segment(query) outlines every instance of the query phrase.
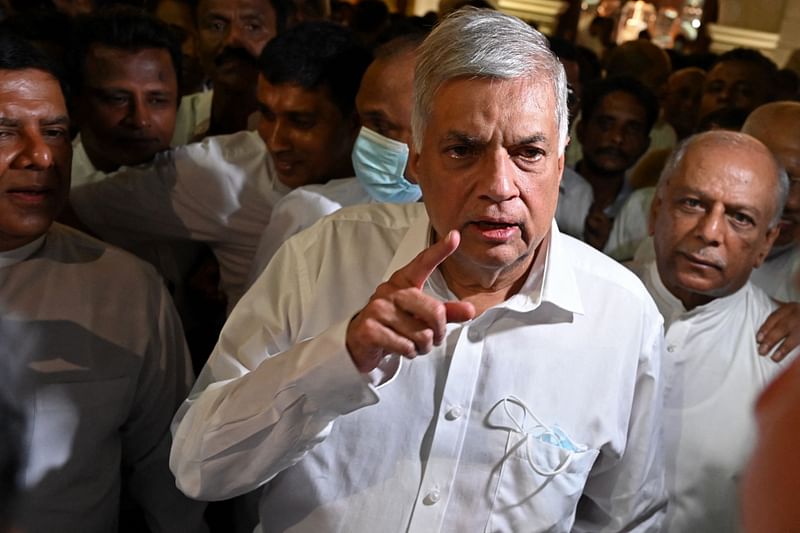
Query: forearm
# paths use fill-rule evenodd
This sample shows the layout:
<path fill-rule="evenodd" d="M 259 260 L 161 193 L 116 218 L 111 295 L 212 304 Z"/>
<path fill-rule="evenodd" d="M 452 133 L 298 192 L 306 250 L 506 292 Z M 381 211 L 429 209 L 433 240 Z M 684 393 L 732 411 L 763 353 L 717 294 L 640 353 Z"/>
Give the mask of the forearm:
<path fill-rule="evenodd" d="M 253 490 L 298 461 L 312 448 L 326 437 L 334 420 L 341 415 L 377 402 L 377 395 L 352 363 L 345 347 L 344 336 L 347 322 L 334 326 L 313 339 L 298 344 L 279 354 L 265 359 L 253 370 L 233 379 L 215 382 L 213 376 L 201 376 L 201 383 L 211 383 L 201 393 L 191 395 L 176 415 L 174 441 L 170 461 L 179 488 L 191 497 L 209 500 L 224 499 Z M 229 359 L 222 364 L 230 366 L 230 357 L 220 353 L 219 348 L 212 358 Z M 213 360 L 204 373 L 213 372 Z"/>

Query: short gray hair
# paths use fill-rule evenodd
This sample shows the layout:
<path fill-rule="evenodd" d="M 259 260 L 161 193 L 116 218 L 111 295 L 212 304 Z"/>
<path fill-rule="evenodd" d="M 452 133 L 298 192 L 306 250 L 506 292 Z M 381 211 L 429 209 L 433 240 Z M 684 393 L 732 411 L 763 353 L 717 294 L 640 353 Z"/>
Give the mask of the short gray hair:
<path fill-rule="evenodd" d="M 568 134 L 568 118 L 566 76 L 562 65 L 549 48 L 547 39 L 540 33 L 518 18 L 495 11 L 470 8 L 464 8 L 446 17 L 431 33 L 418 50 L 419 55 L 415 70 L 414 91 L 414 105 L 412 113 L 412 131 L 414 146 L 418 151 L 421 147 L 426 127 L 432 111 L 434 97 L 439 88 L 447 81 L 458 77 L 498 79 L 529 78 L 551 84 L 556 103 L 556 121 L 559 139 L 559 154 L 563 154 Z"/>
<path fill-rule="evenodd" d="M 750 135 L 739 132 L 724 130 L 712 130 L 691 136 L 679 143 L 670 155 L 666 162 L 663 170 L 660 175 L 657 186 L 657 195 L 661 192 L 671 177 L 678 172 L 690 147 L 700 143 L 707 143 L 726 146 L 744 151 L 752 151 L 754 142 L 761 146 L 764 152 L 772 161 L 777 171 L 775 178 L 777 185 L 775 202 L 776 210 L 769 224 L 770 229 L 774 227 L 779 223 L 788 196 L 790 183 L 786 170 L 770 150 L 759 141 Z"/>

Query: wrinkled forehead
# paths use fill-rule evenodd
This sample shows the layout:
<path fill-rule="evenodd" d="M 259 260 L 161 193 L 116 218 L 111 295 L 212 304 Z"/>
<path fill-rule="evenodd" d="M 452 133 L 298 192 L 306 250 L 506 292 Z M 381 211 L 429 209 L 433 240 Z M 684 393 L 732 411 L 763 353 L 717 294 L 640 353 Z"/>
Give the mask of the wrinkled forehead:
<path fill-rule="evenodd" d="M 66 105 L 59 81 L 47 72 L 35 69 L 13 70 L 6 70 L 0 69 L 0 116 L 8 117 L 12 114 L 17 115 L 19 119 L 24 114 L 35 114 L 41 118 L 50 115 L 66 115 Z"/>
<path fill-rule="evenodd" d="M 741 203 L 748 203 L 766 210 L 774 208 L 775 193 L 778 189 L 778 169 L 774 158 L 765 147 L 753 139 L 749 142 L 732 144 L 709 142 L 696 143 L 688 147 L 685 157 L 679 169 L 669 181 L 675 187 L 685 187 L 704 192 L 721 200 L 733 199 Z"/>

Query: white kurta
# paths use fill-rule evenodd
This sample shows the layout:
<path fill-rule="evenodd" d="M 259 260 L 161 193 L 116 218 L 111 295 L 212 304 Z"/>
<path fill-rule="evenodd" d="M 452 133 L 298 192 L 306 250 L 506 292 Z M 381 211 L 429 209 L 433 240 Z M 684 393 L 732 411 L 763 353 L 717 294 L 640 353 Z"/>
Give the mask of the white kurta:
<path fill-rule="evenodd" d="M 377 388 L 355 369 L 345 346 L 345 329 L 352 315 L 366 303 L 376 286 L 427 246 L 431 228 L 423 204 L 372 204 L 343 209 L 286 242 L 235 309 L 192 394 L 176 416 L 171 466 L 183 491 L 195 497 L 217 499 L 245 492 L 268 482 L 261 499 L 260 512 L 263 531 L 620 531 L 658 531 L 663 516 L 665 497 L 660 441 L 662 321 L 652 301 L 636 277 L 603 255 L 552 229 L 550 246 L 520 292 L 466 324 L 449 324 L 443 345 L 412 361 L 388 357 L 381 369 L 392 378 Z M 437 270 L 423 289 L 439 299 L 453 299 Z M 569 438 L 555 438 L 555 427 Z"/>
<path fill-rule="evenodd" d="M 654 261 L 638 267 L 665 320 L 667 353 L 664 376 L 666 380 L 666 397 L 664 427 L 667 479 L 670 497 L 666 530 L 674 533 L 731 532 L 738 530 L 738 481 L 755 440 L 756 427 L 753 415 L 753 404 L 759 393 L 788 363 L 796 352 L 779 364 L 757 353 L 756 331 L 776 306 L 765 293 L 750 283 L 733 294 L 688 311 L 662 284 Z"/>
<path fill-rule="evenodd" d="M 83 223 L 106 241 L 127 248 L 143 242 L 179 240 L 193 240 L 207 243 L 219 260 L 222 290 L 228 295 L 229 309 L 236 303 L 245 289 L 247 278 L 259 240 L 270 219 L 273 207 L 289 190 L 278 178 L 263 142 L 255 132 L 242 132 L 230 135 L 213 137 L 159 154 L 152 165 L 141 167 L 127 167 L 109 175 L 108 179 L 71 190 L 70 199 L 73 207 Z"/>
<path fill-rule="evenodd" d="M 176 490 L 168 465 L 170 417 L 187 393 L 192 382 L 191 367 L 180 324 L 166 289 L 152 268 L 121 251 L 71 229 L 55 224 L 42 241 L 22 249 L 0 254 L 0 357 L 26 368 L 31 390 L 28 457 L 24 475 L 26 491 L 20 526 L 24 532 L 116 532 L 121 486 L 140 504 L 153 531 L 202 531 L 201 517 L 204 505 L 189 500 Z"/>
<path fill-rule="evenodd" d="M 175 128 L 171 142 L 171 147 L 177 147 L 191 143 L 197 136 L 202 134 L 208 130 L 211 114 L 213 95 L 213 90 L 210 90 L 182 96 L 176 116 Z"/>
<path fill-rule="evenodd" d="M 375 202 L 356 177 L 331 180 L 327 183 L 300 187 L 290 192 L 275 205 L 270 221 L 263 233 L 254 258 L 248 281 L 248 287 L 254 283 L 281 245 L 292 236 L 309 227 L 325 216 L 335 212 L 343 207 Z"/>

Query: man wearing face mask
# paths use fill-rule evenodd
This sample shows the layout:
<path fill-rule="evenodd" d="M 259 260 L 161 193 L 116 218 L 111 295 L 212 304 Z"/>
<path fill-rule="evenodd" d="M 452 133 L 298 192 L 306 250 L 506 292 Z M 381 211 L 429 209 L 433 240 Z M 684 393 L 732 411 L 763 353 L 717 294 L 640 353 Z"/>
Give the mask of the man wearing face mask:
<path fill-rule="evenodd" d="M 411 139 L 411 119 L 413 72 L 417 48 L 426 36 L 421 33 L 395 38 L 377 49 L 373 60 L 362 79 L 356 99 L 356 107 L 362 126 L 352 152 L 352 161 L 356 177 L 332 180 L 324 184 L 307 186 L 296 189 L 283 198 L 275 207 L 269 224 L 263 233 L 250 273 L 248 286 L 255 281 L 278 249 L 289 237 L 313 225 L 317 220 L 346 206 L 373 202 L 402 203 L 417 201 L 421 194 L 418 186 L 404 178 Z"/>

